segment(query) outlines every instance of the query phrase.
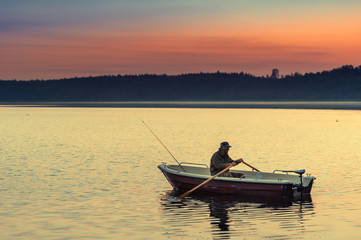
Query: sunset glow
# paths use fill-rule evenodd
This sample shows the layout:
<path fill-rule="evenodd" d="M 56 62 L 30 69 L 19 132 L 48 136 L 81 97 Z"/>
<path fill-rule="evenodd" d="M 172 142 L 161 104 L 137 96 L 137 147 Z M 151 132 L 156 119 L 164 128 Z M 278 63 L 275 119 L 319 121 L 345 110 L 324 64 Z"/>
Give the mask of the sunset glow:
<path fill-rule="evenodd" d="M 162 0 L 142 1 L 48 1 L 42 0 L 22 1 L 4 1 L 0 10 L 0 79 L 7 80 L 50 79 L 66 77 L 117 74 L 139 74 L 143 73 L 172 74 L 195 72 L 238 72 L 242 71 L 256 75 L 270 74 L 273 68 L 278 68 L 281 74 L 313 72 L 322 71 L 349 64 L 357 66 L 361 64 L 361 14 L 361 2 L 353 0 L 339 1 L 304 1 L 300 2 L 280 0 L 272 1 L 263 0 L 257 1 L 234 0 L 220 1 L 166 1 Z"/>

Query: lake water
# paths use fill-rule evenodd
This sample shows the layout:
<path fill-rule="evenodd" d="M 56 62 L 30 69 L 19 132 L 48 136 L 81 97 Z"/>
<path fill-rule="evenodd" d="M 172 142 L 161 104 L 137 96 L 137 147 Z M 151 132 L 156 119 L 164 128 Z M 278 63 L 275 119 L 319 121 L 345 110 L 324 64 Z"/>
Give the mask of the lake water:
<path fill-rule="evenodd" d="M 72 108 L 0 107 L 0 239 L 358 239 L 361 235 L 361 187 L 361 111 L 343 110 L 223 109 L 141 108 Z M 170 185 L 156 166 L 162 162 L 175 164 L 174 160 L 143 124 L 140 119 L 145 121 L 180 162 L 209 163 L 209 159 L 223 141 L 228 141 L 232 146 L 229 155 L 234 158 L 241 157 L 250 164 L 263 171 L 302 169 L 316 177 L 310 199 L 288 203 L 266 199 L 248 199 L 232 197 L 192 194 L 183 202 L 177 201 Z M 237 165 L 237 169 L 249 169 L 244 165 Z"/>

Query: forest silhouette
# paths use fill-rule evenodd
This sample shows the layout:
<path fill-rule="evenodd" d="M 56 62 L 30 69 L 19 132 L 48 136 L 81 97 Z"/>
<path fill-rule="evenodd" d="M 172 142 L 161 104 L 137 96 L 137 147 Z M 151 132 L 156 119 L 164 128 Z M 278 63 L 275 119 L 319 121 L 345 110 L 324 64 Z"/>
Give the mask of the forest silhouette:
<path fill-rule="evenodd" d="M 361 100 L 361 66 L 357 67 L 346 65 L 329 71 L 302 74 L 296 73 L 279 77 L 278 70 L 274 69 L 271 76 L 260 77 L 242 72 L 238 73 L 225 73 L 221 72 L 209 73 L 197 73 L 174 75 L 158 75 L 152 74 L 130 75 L 116 75 L 81 77 L 52 80 L 32 80 L 28 81 L 14 80 L 0 80 L 0 102 L 35 102 L 78 101 L 300 101 L 354 101 Z"/>

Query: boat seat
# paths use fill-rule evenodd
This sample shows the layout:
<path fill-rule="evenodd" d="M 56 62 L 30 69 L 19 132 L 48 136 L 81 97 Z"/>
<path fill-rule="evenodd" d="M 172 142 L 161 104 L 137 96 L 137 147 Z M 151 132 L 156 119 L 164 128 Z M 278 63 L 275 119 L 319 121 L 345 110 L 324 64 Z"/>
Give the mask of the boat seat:
<path fill-rule="evenodd" d="M 256 175 L 244 175 L 240 178 L 245 178 L 248 179 L 246 178 L 251 179 L 262 179 L 262 173 L 261 172 L 257 172 Z"/>

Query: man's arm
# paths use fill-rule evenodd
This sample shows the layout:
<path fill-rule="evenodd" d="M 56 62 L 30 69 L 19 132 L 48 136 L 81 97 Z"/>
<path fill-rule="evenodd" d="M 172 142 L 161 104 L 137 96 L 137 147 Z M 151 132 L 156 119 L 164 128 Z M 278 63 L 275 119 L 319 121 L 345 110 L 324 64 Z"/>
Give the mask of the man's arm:
<path fill-rule="evenodd" d="M 243 160 L 244 159 L 240 158 L 236 160 L 234 160 L 228 156 L 228 160 L 233 166 L 237 165 L 243 161 Z M 228 164 L 227 167 L 229 166 Z"/>

